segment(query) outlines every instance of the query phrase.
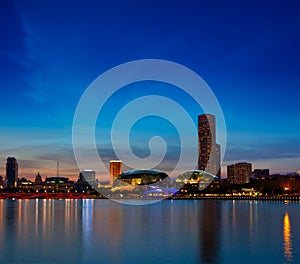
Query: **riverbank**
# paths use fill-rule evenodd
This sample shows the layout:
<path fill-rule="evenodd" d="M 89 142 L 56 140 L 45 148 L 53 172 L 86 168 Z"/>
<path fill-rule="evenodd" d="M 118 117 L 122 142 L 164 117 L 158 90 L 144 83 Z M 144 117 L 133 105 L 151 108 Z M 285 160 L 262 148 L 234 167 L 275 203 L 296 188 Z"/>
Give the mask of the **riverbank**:
<path fill-rule="evenodd" d="M 169 198 L 175 200 L 180 200 L 184 199 L 185 200 L 265 200 L 263 201 L 269 200 L 273 201 L 275 200 L 279 200 L 283 201 L 285 200 L 296 201 L 300 201 L 300 195 L 298 196 L 207 196 L 187 197 L 175 197 Z"/>
<path fill-rule="evenodd" d="M 173 200 L 261 200 L 266 201 L 268 200 L 273 201 L 277 200 L 282 201 L 286 200 L 291 201 L 300 201 L 300 195 L 293 195 L 271 196 L 239 196 L 233 195 L 221 196 L 217 195 L 203 196 L 183 196 L 161 197 L 151 197 L 147 198 L 147 197 L 142 198 L 124 197 L 123 198 L 117 197 L 110 197 L 108 198 L 101 195 L 90 194 L 78 193 L 38 193 L 34 194 L 30 193 L 0 193 L 0 199 L 109 199 L 120 200 L 124 199 L 151 200 L 160 200 L 164 199 Z"/>

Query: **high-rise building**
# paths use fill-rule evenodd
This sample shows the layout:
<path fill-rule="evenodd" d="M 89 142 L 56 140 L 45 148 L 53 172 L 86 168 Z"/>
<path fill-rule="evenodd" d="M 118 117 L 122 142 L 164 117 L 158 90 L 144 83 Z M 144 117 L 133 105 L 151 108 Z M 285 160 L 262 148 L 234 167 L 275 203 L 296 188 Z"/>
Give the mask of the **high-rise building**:
<path fill-rule="evenodd" d="M 216 172 L 216 177 L 217 175 L 220 179 L 221 177 L 221 148 L 220 144 L 216 144 L 215 160 L 215 168 L 214 168 L 217 173 Z"/>
<path fill-rule="evenodd" d="M 227 166 L 227 175 L 228 181 L 232 184 L 239 184 L 248 183 L 252 172 L 252 165 L 251 163 L 241 162 L 239 163 L 238 163 L 230 165 Z"/>
<path fill-rule="evenodd" d="M 18 175 L 18 165 L 17 161 L 15 157 L 9 157 L 7 158 L 6 169 L 6 187 L 9 188 L 13 188 L 17 187 Z"/>
<path fill-rule="evenodd" d="M 113 185 L 114 180 L 122 173 L 122 161 L 118 160 L 111 160 L 110 163 L 110 185 Z"/>
<path fill-rule="evenodd" d="M 220 152 L 220 145 L 216 143 L 216 125 L 215 116 L 210 114 L 203 114 L 198 116 L 198 169 L 203 170 L 219 177 L 221 176 Z"/>
<path fill-rule="evenodd" d="M 234 172 L 235 166 L 234 164 L 230 164 L 232 165 L 228 165 L 227 168 L 227 178 L 230 183 L 233 184 L 236 182 L 235 178 L 234 174 L 235 176 L 235 170 Z"/>
<path fill-rule="evenodd" d="M 90 184 L 91 185 L 95 184 L 95 171 L 89 169 L 84 169 L 81 173 L 82 178 L 83 176 L 83 180 L 84 180 Z"/>

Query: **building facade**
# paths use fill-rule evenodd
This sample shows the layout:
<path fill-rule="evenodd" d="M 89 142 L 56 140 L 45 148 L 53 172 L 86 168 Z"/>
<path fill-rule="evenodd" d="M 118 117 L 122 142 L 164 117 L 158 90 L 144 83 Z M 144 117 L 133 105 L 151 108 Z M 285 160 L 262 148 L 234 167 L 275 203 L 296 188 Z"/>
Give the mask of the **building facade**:
<path fill-rule="evenodd" d="M 95 171 L 88 169 L 86 169 L 82 171 L 81 174 L 84 180 L 90 184 L 90 185 L 94 185 L 95 183 Z"/>
<path fill-rule="evenodd" d="M 111 160 L 110 163 L 110 180 L 109 182 L 111 186 L 112 186 L 114 182 L 122 172 L 122 162 L 119 160 Z"/>
<path fill-rule="evenodd" d="M 216 143 L 216 123 L 215 116 L 210 114 L 203 114 L 198 116 L 198 170 L 202 170 L 210 173 L 219 177 L 220 179 L 221 173 L 221 164 L 220 160 L 221 160 L 220 156 L 221 154 L 220 145 Z"/>
<path fill-rule="evenodd" d="M 15 157 L 9 157 L 7 158 L 6 169 L 6 187 L 9 188 L 15 188 L 17 187 L 18 175 L 18 165 L 17 161 Z"/>
<path fill-rule="evenodd" d="M 230 165 L 227 166 L 227 175 L 228 181 L 232 184 L 241 184 L 248 183 L 251 176 L 252 170 L 252 165 L 251 163 L 241 162 L 239 163 L 238 163 Z"/>

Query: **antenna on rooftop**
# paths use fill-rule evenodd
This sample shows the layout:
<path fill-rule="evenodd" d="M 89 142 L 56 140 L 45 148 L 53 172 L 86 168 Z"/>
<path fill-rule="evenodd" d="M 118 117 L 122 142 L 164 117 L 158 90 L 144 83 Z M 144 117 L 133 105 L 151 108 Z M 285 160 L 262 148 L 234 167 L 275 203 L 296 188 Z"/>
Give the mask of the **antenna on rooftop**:
<path fill-rule="evenodd" d="M 59 174 L 59 161 L 57 161 L 57 174 L 56 172 L 58 178 Z"/>

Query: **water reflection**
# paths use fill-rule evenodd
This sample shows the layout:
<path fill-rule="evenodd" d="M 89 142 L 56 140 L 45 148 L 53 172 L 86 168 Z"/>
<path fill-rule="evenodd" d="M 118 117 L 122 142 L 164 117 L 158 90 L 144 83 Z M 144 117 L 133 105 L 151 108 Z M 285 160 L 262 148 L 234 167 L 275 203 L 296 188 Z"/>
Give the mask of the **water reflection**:
<path fill-rule="evenodd" d="M 93 210 L 94 200 L 88 200 L 84 199 L 81 206 L 82 210 L 82 232 L 83 252 L 83 258 L 88 258 L 88 257 L 91 253 L 92 246 L 93 228 Z"/>
<path fill-rule="evenodd" d="M 254 231 L 253 216 L 253 201 L 249 201 L 249 232 L 250 246 L 252 246 L 254 237 Z"/>
<path fill-rule="evenodd" d="M 293 261 L 293 254 L 292 249 L 293 251 L 292 240 L 291 226 L 290 223 L 289 215 L 286 211 L 283 221 L 283 235 L 284 245 L 283 243 L 284 251 L 284 256 L 287 261 Z"/>
<path fill-rule="evenodd" d="M 198 231 L 199 243 L 199 253 L 201 257 L 200 260 L 201 263 L 219 263 L 219 249 L 221 229 L 221 204 L 215 201 L 208 201 L 200 207 L 199 215 L 200 219 Z"/>
<path fill-rule="evenodd" d="M 234 199 L 232 202 L 232 224 L 231 228 L 234 236 L 236 236 L 236 202 Z"/>
<path fill-rule="evenodd" d="M 4 227 L 3 230 L 3 244 L 1 244 L 1 247 L 6 249 L 2 253 L 7 262 L 13 262 L 13 255 L 14 251 L 18 248 L 15 244 L 14 247 L 8 247 L 7 245 L 7 241 L 15 241 L 15 240 L 17 236 L 17 226 L 15 223 L 15 219 L 18 217 L 16 208 L 17 209 L 18 204 L 16 203 L 6 205 L 4 200 L 3 205 L 3 212 L 0 225 Z"/>
<path fill-rule="evenodd" d="M 64 262 L 73 263 L 88 263 L 92 262 L 113 263 L 241 263 L 252 263 L 258 260 L 262 263 L 274 263 L 283 257 L 285 262 L 293 261 L 299 264 L 299 255 L 296 246 L 300 244 L 299 238 L 294 235 L 300 233 L 298 225 L 293 225 L 293 237 L 291 230 L 291 219 L 300 219 L 299 204 L 278 204 L 243 201 L 216 201 L 210 200 L 200 201 L 166 201 L 146 206 L 128 206 L 114 203 L 108 200 L 38 200 L 0 200 L 0 263 L 60 263 Z"/>
<path fill-rule="evenodd" d="M 66 205 L 64 206 L 65 201 L 46 200 L 40 200 L 0 200 L 0 211 L 1 215 L 0 220 L 0 263 L 15 262 L 28 262 L 32 263 L 37 262 L 55 262 L 64 260 L 70 262 L 78 260 L 81 246 L 81 239 L 77 239 L 81 235 L 81 230 L 78 225 L 73 226 L 75 222 L 82 223 L 82 219 L 74 221 L 76 207 L 67 205 L 72 202 L 66 201 Z M 81 213 L 76 216 L 81 218 Z"/>

